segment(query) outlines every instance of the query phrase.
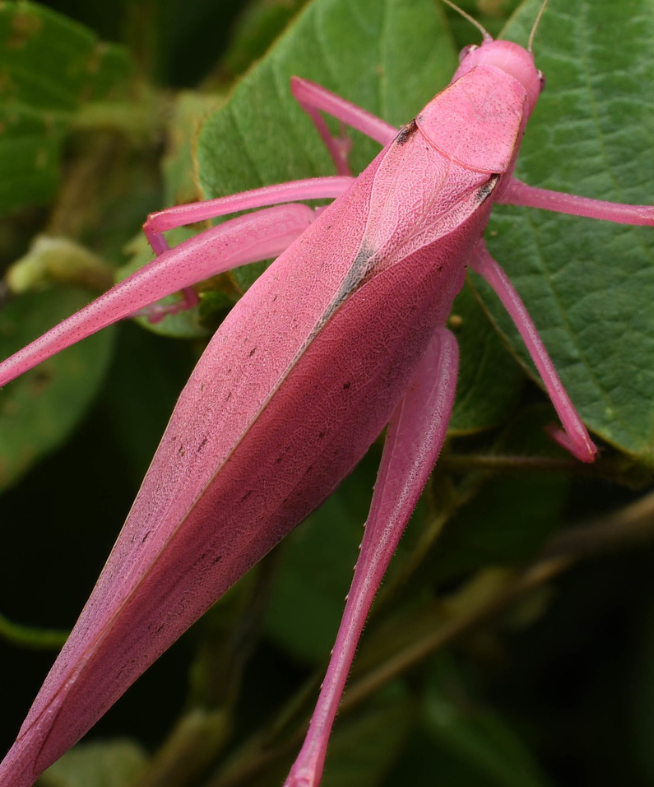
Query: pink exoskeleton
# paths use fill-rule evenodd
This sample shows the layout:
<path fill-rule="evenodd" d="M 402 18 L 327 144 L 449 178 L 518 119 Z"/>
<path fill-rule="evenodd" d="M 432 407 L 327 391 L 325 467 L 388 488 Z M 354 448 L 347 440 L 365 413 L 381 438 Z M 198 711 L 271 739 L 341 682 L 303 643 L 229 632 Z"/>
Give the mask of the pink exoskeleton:
<path fill-rule="evenodd" d="M 27 787 L 84 734 L 147 667 L 255 563 L 330 495 L 387 425 L 383 455 L 359 557 L 338 636 L 306 740 L 286 783 L 287 787 L 309 787 L 320 782 L 329 735 L 362 628 L 380 582 L 441 449 L 454 399 L 458 365 L 457 342 L 445 325 L 468 266 L 488 281 L 517 325 L 563 425 L 551 435 L 581 461 L 592 462 L 597 451 L 562 385 L 521 299 L 484 245 L 483 234 L 494 202 L 521 205 L 628 224 L 654 226 L 652 208 L 610 203 L 529 187 L 513 177 L 520 141 L 544 83 L 530 50 L 508 41 L 494 41 L 484 30 L 482 46 L 466 48 L 452 82 L 401 131 L 309 81 L 293 78 L 291 91 L 313 119 L 336 164 L 338 175 L 282 184 L 150 215 L 144 229 L 158 258 L 0 365 L 1 386 L 51 355 L 114 322 L 151 307 L 156 300 L 228 269 L 280 255 L 234 308 L 211 341 L 181 395 L 134 505 L 92 594 L 0 768 L 0 787 Z M 330 133 L 320 113 L 325 112 L 383 144 L 382 151 L 359 177 L 350 176 L 345 149 Z M 162 233 L 177 226 L 252 208 L 264 209 L 227 221 L 170 250 Z M 327 208 L 311 209 L 298 200 L 335 198 Z"/>

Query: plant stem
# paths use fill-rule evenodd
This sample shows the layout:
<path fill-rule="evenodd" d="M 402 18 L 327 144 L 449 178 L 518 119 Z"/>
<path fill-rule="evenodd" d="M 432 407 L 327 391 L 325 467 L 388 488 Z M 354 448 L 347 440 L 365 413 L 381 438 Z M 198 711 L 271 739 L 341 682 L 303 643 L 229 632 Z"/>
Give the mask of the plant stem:
<path fill-rule="evenodd" d="M 154 97 L 146 95 L 144 99 L 137 102 L 93 102 L 83 105 L 72 117 L 70 127 L 72 131 L 104 131 L 121 132 L 125 134 L 134 142 L 146 143 L 161 132 L 163 127 L 163 120 L 167 113 L 168 102 L 161 95 Z M 162 105 L 166 107 L 166 111 L 162 110 Z"/>
<path fill-rule="evenodd" d="M 573 555 L 577 558 L 589 557 L 626 546 L 636 546 L 640 543 L 651 539 L 654 533 L 654 492 L 651 492 L 632 504 L 584 526 L 579 526 L 560 533 L 551 540 L 544 552 L 545 558 L 554 558 L 564 555 Z"/>
<path fill-rule="evenodd" d="M 38 650 L 58 649 L 62 647 L 69 635 L 68 631 L 31 627 L 11 622 L 4 616 L 0 614 L 0 637 L 16 646 Z"/>
<path fill-rule="evenodd" d="M 477 470 L 495 472 L 503 471 L 520 472 L 569 472 L 595 478 L 601 478 L 633 486 L 633 466 L 626 467 L 623 460 L 602 459 L 592 464 L 581 463 L 571 457 L 547 457 L 516 455 L 484 454 L 445 454 L 440 462 L 441 468 L 462 473 Z"/>

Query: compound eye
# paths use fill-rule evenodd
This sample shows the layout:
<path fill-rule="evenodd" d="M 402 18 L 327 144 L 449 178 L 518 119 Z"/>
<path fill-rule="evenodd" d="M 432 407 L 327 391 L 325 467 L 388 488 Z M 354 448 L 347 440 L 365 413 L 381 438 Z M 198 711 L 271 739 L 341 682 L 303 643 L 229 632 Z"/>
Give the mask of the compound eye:
<path fill-rule="evenodd" d="M 545 76 L 542 71 L 538 70 L 537 71 L 537 75 L 539 79 L 540 83 L 540 93 L 541 91 L 542 93 L 545 88 L 546 84 L 546 80 Z"/>
<path fill-rule="evenodd" d="M 478 45 L 468 45 L 461 50 L 459 54 L 459 61 L 460 63 L 472 52 L 478 49 Z"/>

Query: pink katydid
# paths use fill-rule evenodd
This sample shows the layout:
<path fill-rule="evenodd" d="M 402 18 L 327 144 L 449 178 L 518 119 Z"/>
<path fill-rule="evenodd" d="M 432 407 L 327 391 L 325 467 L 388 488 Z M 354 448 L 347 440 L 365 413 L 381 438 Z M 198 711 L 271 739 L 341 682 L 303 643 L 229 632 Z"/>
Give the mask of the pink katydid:
<path fill-rule="evenodd" d="M 281 186 L 154 215 L 145 228 L 159 259 L 1 366 L 0 385 L 83 336 L 151 304 L 156 299 L 224 269 L 286 251 L 237 306 L 212 341 L 182 395 L 142 489 L 90 601 L 36 701 L 12 751 L 0 767 L 0 786 L 25 786 L 83 734 L 128 685 L 228 587 L 330 493 L 389 421 L 389 431 L 360 557 L 335 650 L 306 743 L 287 784 L 297 787 L 319 782 L 329 730 L 367 611 L 402 531 L 441 448 L 453 400 L 457 366 L 456 341 L 443 325 L 468 263 L 492 284 L 513 316 L 546 383 L 565 430 L 556 437 L 580 459 L 591 462 L 595 449 L 571 404 L 519 299 L 480 241 L 493 201 L 535 206 L 631 224 L 654 225 L 651 208 L 616 205 L 533 189 L 510 179 L 521 134 L 541 88 L 531 55 L 517 45 L 485 39 L 481 47 L 467 54 L 450 87 L 400 132 L 313 84 L 295 79 L 292 92 L 318 121 L 317 110 L 331 113 L 385 145 L 384 150 L 356 181 L 344 175 Z M 168 252 L 159 233 L 172 226 L 238 210 L 315 197 L 338 197 L 330 208 L 317 212 L 298 204 L 273 207 L 225 223 Z M 341 173 L 347 171 L 344 153 L 319 124 Z"/>

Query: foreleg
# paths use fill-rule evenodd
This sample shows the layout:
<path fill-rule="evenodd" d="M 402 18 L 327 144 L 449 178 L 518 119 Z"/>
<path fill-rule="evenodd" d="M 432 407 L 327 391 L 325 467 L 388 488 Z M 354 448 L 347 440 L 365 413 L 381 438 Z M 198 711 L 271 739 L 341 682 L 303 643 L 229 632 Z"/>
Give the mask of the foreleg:
<path fill-rule="evenodd" d="M 552 437 L 581 461 L 590 462 L 594 460 L 597 450 L 562 384 L 544 345 L 531 318 L 518 294 L 502 269 L 487 251 L 485 244 L 482 239 L 475 247 L 470 262 L 471 267 L 487 281 L 496 293 L 511 317 L 526 345 L 530 355 L 539 372 L 565 431 L 555 428 L 551 431 Z"/>
<path fill-rule="evenodd" d="M 284 787 L 312 787 L 320 781 L 328 739 L 356 648 L 370 607 L 396 547 L 440 452 L 445 437 L 454 399 L 458 367 L 458 348 L 455 337 L 445 328 L 438 328 L 402 400 L 393 415 L 389 427 L 369 515 L 344 614 L 328 669 L 303 747 L 286 782 Z"/>

